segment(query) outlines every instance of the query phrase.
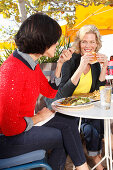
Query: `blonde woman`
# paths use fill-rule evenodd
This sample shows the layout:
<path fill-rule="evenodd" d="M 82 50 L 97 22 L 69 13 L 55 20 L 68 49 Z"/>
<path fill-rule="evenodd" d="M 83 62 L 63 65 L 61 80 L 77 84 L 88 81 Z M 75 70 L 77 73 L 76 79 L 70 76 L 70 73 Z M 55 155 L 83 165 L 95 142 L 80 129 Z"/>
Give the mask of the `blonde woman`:
<path fill-rule="evenodd" d="M 108 60 L 107 62 L 107 56 L 98 52 L 102 45 L 101 42 L 101 37 L 99 32 L 95 25 L 85 25 L 78 31 L 75 38 L 75 42 L 73 46 L 74 49 L 75 47 L 75 53 L 73 53 L 72 58 L 68 61 L 65 62 L 62 67 L 62 76 L 61 81 L 57 95 L 57 98 L 72 96 L 74 94 L 87 93 L 92 92 L 99 89 L 99 87 L 105 85 L 105 77 Z M 81 130 L 84 135 L 84 137 L 86 142 L 86 146 L 89 156 L 91 156 L 95 163 L 96 165 L 101 159 L 101 152 L 102 146 L 101 142 L 103 137 L 103 121 L 101 120 L 87 119 L 83 119 L 81 127 Z M 104 168 L 100 163 L 97 168 L 97 170 L 103 170 Z M 93 58 L 95 54 L 96 58 L 96 60 L 94 63 Z"/>

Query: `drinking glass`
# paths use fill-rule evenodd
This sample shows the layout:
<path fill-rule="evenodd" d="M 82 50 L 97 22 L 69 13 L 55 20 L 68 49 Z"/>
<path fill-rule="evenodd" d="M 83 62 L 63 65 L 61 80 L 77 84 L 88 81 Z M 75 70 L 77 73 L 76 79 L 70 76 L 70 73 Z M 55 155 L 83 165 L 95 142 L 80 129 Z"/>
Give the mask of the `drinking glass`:
<path fill-rule="evenodd" d="M 111 101 L 111 97 L 112 87 L 110 86 L 101 86 L 100 89 L 100 98 L 101 106 L 102 108 L 107 110 L 110 109 Z"/>

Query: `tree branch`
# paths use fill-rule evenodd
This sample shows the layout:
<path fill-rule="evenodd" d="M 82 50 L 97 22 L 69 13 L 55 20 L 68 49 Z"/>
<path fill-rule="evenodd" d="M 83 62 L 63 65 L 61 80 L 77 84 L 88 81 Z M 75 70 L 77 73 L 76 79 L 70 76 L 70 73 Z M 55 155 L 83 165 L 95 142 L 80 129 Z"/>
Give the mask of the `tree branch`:
<path fill-rule="evenodd" d="M 50 2 L 47 3 L 53 6 L 52 3 L 56 4 L 60 9 L 61 12 L 64 12 L 64 10 L 62 10 L 62 9 L 59 5 L 60 3 L 64 3 L 64 0 L 61 0 L 57 1 L 53 0 L 54 1 Z M 77 2 L 79 1 L 71 0 L 65 0 L 65 2 L 67 2 L 76 4 L 86 7 L 90 6 L 89 5 L 88 3 L 88 5 L 84 5 L 84 4 Z M 35 12 L 38 12 L 38 10 L 32 6 L 31 5 L 29 2 L 30 1 L 25 0 L 25 2 L 29 7 L 31 9 Z M 56 11 L 56 12 L 60 10 L 57 8 L 53 8 L 55 9 L 50 9 L 48 12 L 48 10 L 43 12 L 48 13 L 51 11 L 52 12 Z M 75 12 L 75 8 L 74 10 L 65 10 L 65 12 Z"/>
<path fill-rule="evenodd" d="M 65 10 L 67 11 L 63 10 L 60 6 L 60 11 L 58 7 L 58 10 L 57 8 L 51 9 L 48 11 L 49 10 L 46 11 L 44 10 L 45 13 L 50 13 L 50 11 L 52 12 L 56 12 L 54 11 L 58 12 L 57 11 L 65 12 L 63 11 L 68 12 L 75 12 L 75 8 L 74 10 Z M 29 9 L 31 9 L 35 12 L 40 12 L 38 10 L 31 6 L 29 2 L 27 1 L 24 2 L 31 8 Z"/>
<path fill-rule="evenodd" d="M 87 7 L 91 4 L 90 3 L 87 5 L 82 4 L 82 0 L 80 4 L 80 2 L 77 1 L 79 0 L 74 1 L 76 0 L 65 0 L 65 2 L 77 4 L 82 6 Z M 64 0 L 59 0 L 57 3 L 55 0 L 51 1 L 54 2 L 56 4 L 60 3 L 64 3 Z"/>
<path fill-rule="evenodd" d="M 37 10 L 33 7 L 31 6 L 29 2 L 25 0 L 25 4 L 27 4 L 30 8 L 31 9 L 36 12 L 38 12 L 38 10 Z"/>

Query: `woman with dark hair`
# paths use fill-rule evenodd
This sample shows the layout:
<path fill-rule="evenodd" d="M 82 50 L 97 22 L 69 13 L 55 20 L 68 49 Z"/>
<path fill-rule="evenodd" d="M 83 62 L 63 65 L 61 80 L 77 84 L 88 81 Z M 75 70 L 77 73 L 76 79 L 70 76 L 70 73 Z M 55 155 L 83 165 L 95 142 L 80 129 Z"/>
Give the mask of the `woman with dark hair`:
<path fill-rule="evenodd" d="M 54 57 L 55 50 L 62 32 L 61 33 L 61 28 L 57 22 L 48 16 L 41 13 L 37 13 L 32 15 L 24 21 L 15 37 L 17 48 L 1 66 L 1 71 L 0 92 L 1 90 L 0 99 L 1 103 L 0 108 L 0 158 L 4 158 L 16 156 L 25 153 L 40 149 L 44 149 L 47 151 L 51 150 L 50 154 L 48 158 L 48 162 L 51 166 L 53 170 L 63 170 L 64 168 L 67 154 L 69 154 L 74 164 L 78 170 L 88 170 L 88 169 L 81 142 L 78 130 L 77 119 L 71 117 L 65 116 L 58 114 L 55 115 L 52 111 L 45 107 L 36 114 L 34 116 L 34 112 L 36 101 L 40 93 L 45 96 L 49 98 L 53 98 L 56 96 L 57 90 L 54 90 L 49 84 L 42 72 L 37 61 L 42 55 L 50 57 Z M 56 75 L 59 73 L 63 63 L 71 58 L 73 52 L 67 50 L 68 55 L 64 54 L 60 56 L 57 64 L 57 68 Z M 53 118 L 42 126 L 35 126 L 36 124 L 49 118 Z"/>

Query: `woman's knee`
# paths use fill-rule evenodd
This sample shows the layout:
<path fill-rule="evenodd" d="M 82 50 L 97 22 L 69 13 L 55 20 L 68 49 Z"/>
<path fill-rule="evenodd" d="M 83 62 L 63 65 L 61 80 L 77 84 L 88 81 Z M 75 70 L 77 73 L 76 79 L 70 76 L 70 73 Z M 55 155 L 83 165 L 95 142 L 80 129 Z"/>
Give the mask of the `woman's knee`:
<path fill-rule="evenodd" d="M 48 127 L 42 126 L 40 127 L 36 127 L 38 128 L 34 127 L 32 130 L 32 139 L 31 139 L 31 135 L 28 135 L 30 139 L 28 139 L 32 141 L 31 142 L 32 144 L 32 142 L 40 144 L 40 143 L 44 144 L 42 143 L 46 144 L 45 143 L 49 145 L 50 143 L 55 146 L 56 145 L 62 145 L 63 141 L 62 140 L 62 135 L 60 130 L 56 128 L 52 127 Z"/>
<path fill-rule="evenodd" d="M 91 125 L 87 124 L 82 124 L 81 126 L 81 130 L 86 140 L 87 138 L 88 142 L 91 138 L 92 134 L 92 129 Z"/>

